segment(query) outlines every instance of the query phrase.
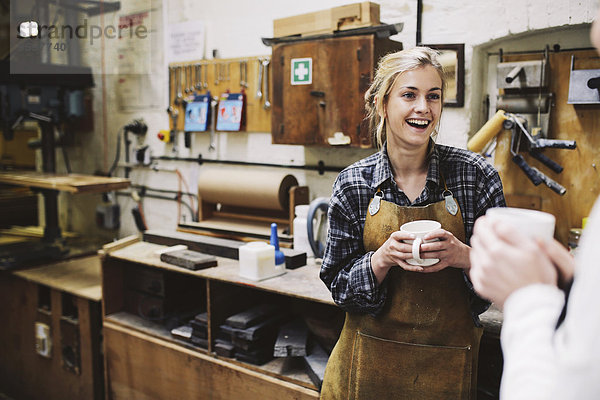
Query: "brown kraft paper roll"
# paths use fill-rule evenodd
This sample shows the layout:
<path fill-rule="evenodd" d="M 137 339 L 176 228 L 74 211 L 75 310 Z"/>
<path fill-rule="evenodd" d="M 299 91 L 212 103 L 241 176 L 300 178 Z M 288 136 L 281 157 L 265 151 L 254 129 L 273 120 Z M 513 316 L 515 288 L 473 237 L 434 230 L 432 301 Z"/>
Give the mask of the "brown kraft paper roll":
<path fill-rule="evenodd" d="M 273 210 L 289 210 L 289 189 L 293 186 L 298 186 L 298 181 L 294 176 L 281 171 L 259 170 L 245 168 L 222 166 L 202 166 L 198 178 L 198 194 L 203 201 L 211 203 L 219 203 L 226 205 Z"/>

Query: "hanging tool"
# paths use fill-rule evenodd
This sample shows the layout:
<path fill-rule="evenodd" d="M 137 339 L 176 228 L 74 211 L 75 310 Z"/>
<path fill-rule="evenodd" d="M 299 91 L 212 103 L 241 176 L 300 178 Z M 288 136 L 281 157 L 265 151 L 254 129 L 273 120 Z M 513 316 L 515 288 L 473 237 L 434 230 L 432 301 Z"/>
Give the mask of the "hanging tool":
<path fill-rule="evenodd" d="M 175 69 L 176 81 L 177 95 L 176 94 L 175 104 L 179 106 L 183 103 L 183 96 L 181 88 L 182 82 L 181 83 L 182 73 L 182 66 L 177 66 Z"/>
<path fill-rule="evenodd" d="M 217 117 L 217 110 L 218 98 L 216 97 L 212 97 L 211 102 L 211 113 L 212 117 L 211 124 L 210 136 L 209 151 L 213 151 L 216 150 L 215 137 L 215 133 Z"/>
<path fill-rule="evenodd" d="M 208 63 L 204 63 L 206 64 L 203 64 L 204 70 L 203 87 L 205 89 L 209 88 L 208 87 Z"/>
<path fill-rule="evenodd" d="M 265 58 L 262 62 L 262 66 L 264 69 L 263 73 L 264 89 L 264 103 L 263 108 L 268 111 L 271 107 L 271 103 L 270 103 L 268 95 L 269 89 L 268 84 L 269 86 L 268 72 L 270 60 L 270 58 Z"/>
<path fill-rule="evenodd" d="M 188 93 L 193 94 L 193 93 L 195 89 L 194 78 L 195 78 L 193 74 L 194 70 L 194 67 L 191 63 L 189 66 L 188 64 L 189 74 L 189 80 L 187 85 L 188 87 Z"/>
<path fill-rule="evenodd" d="M 558 173 L 562 171 L 562 166 L 540 153 L 539 149 L 546 147 L 572 149 L 576 148 L 576 141 L 543 139 L 534 139 L 524 125 L 519 116 L 507 113 L 508 120 L 504 124 L 505 129 L 512 129 L 511 146 L 510 150 L 512 155 L 512 159 L 525 173 L 535 186 L 543 182 L 552 190 L 561 195 L 566 194 L 566 189 L 561 185 L 547 176 L 536 168 L 529 166 L 523 157 L 519 154 L 521 137 L 523 134 L 529 142 L 529 150 L 530 154 Z"/>
<path fill-rule="evenodd" d="M 195 64 L 195 86 L 196 92 L 200 92 L 201 91 L 203 87 L 201 78 L 202 76 L 202 65 L 198 63 L 199 64 Z"/>
<path fill-rule="evenodd" d="M 189 86 L 190 79 L 189 72 L 189 68 L 188 64 L 183 66 L 184 70 L 184 92 L 186 95 L 189 94 L 190 91 Z"/>
<path fill-rule="evenodd" d="M 262 90 L 263 70 L 262 63 L 263 59 L 259 57 L 258 62 L 258 70 L 257 87 L 256 96 L 254 96 L 258 99 L 262 99 Z"/>
<path fill-rule="evenodd" d="M 244 88 L 248 88 L 247 71 L 247 60 L 242 60 L 239 62 L 240 74 L 240 85 Z"/>
<path fill-rule="evenodd" d="M 178 100 L 175 98 L 176 87 L 172 86 L 175 80 L 175 85 L 177 85 L 176 81 L 177 75 L 177 67 L 169 67 L 169 106 L 167 110 L 171 118 L 172 127 L 172 131 L 174 131 L 178 128 L 176 127 L 177 123 L 178 115 L 179 114 L 178 110 L 175 106 L 175 102 Z"/>

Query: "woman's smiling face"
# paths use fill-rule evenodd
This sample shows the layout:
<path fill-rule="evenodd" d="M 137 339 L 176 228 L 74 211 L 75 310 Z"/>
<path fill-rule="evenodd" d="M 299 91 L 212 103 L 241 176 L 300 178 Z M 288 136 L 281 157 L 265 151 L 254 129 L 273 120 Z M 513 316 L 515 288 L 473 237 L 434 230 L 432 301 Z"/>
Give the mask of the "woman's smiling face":
<path fill-rule="evenodd" d="M 442 111 L 442 81 L 436 69 L 430 65 L 422 67 L 399 74 L 390 91 L 385 108 L 387 120 L 387 138 L 389 145 L 407 148 L 421 147 L 428 144 L 429 138 L 437 125 Z"/>

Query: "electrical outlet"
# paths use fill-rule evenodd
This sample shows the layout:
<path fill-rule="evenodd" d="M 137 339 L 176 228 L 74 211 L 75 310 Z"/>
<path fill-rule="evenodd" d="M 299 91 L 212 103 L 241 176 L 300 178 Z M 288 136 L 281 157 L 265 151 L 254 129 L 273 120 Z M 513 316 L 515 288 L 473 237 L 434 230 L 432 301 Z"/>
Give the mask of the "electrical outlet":
<path fill-rule="evenodd" d="M 96 221 L 98 226 L 102 228 L 109 229 L 118 229 L 120 225 L 120 209 L 119 204 L 107 203 L 102 203 L 96 207 Z"/>
<path fill-rule="evenodd" d="M 35 349 L 38 354 L 42 356 L 47 358 L 51 358 L 52 346 L 51 334 L 50 330 L 50 326 L 44 323 L 39 322 L 35 322 Z"/>

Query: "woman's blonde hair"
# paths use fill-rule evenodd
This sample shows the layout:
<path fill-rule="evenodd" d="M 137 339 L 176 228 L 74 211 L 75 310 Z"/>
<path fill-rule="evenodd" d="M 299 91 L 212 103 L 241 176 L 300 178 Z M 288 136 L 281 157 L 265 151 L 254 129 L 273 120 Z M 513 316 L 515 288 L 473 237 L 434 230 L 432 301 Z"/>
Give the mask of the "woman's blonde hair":
<path fill-rule="evenodd" d="M 427 47 L 420 46 L 387 54 L 379 60 L 374 79 L 371 85 L 365 94 L 365 106 L 367 113 L 366 118 L 369 122 L 370 129 L 373 134 L 373 140 L 377 148 L 381 148 L 386 140 L 386 119 L 383 117 L 389 94 L 394 83 L 397 78 L 401 73 L 430 65 L 434 67 L 438 73 L 442 81 L 442 104 L 446 84 L 442 66 L 438 60 L 439 52 Z"/>

